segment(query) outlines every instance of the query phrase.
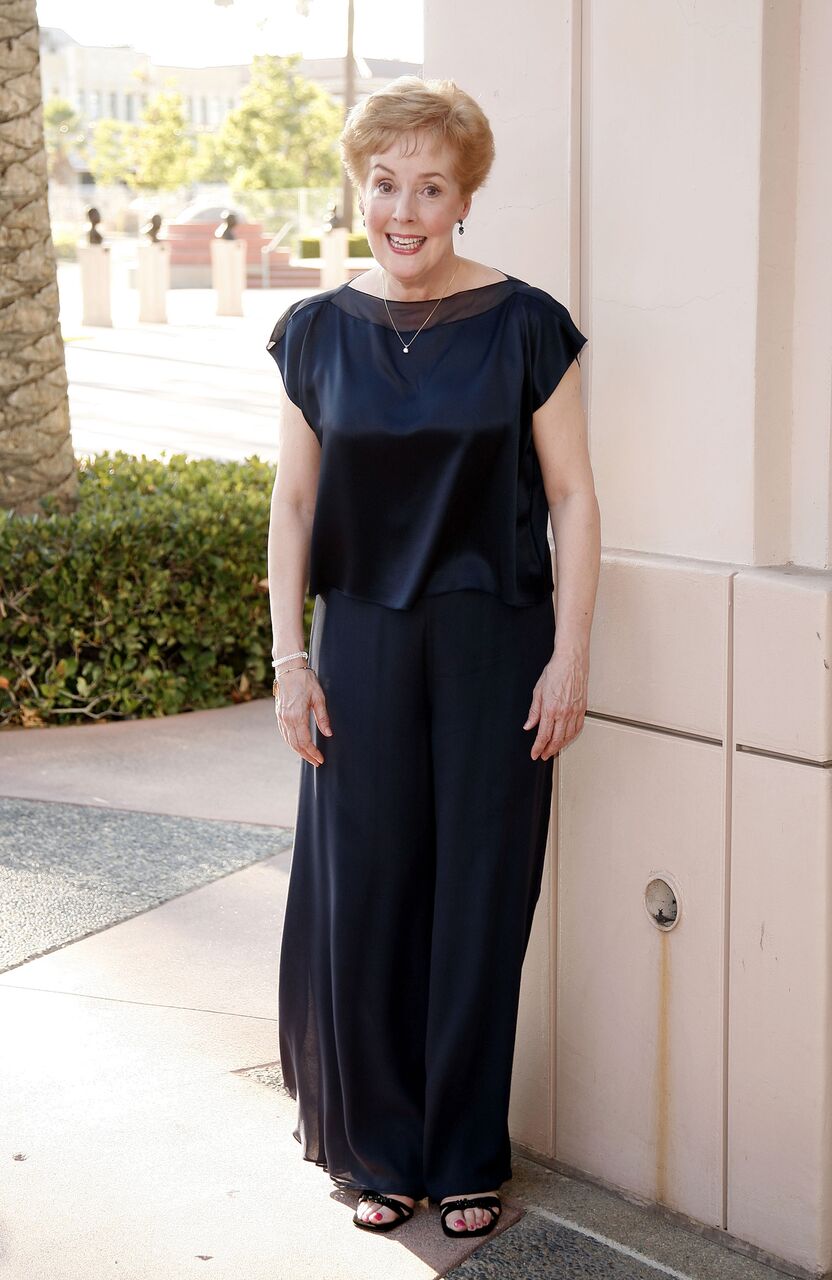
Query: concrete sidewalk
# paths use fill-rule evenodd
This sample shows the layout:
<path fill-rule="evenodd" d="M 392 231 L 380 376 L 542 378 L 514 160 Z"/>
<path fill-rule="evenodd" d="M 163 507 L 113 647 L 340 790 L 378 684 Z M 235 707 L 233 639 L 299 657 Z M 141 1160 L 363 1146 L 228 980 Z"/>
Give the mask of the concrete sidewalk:
<path fill-rule="evenodd" d="M 78 264 L 60 263 L 58 270 L 61 330 L 64 338 L 73 442 L 76 455 L 119 449 L 153 458 L 183 452 L 194 458 L 241 459 L 254 454 L 271 463 L 277 456 L 277 396 L 280 374 L 265 347 L 274 324 L 290 302 L 315 292 L 307 289 L 246 290 L 242 317 L 217 316 L 214 290 L 179 289 L 168 292 L 168 324 L 138 322 L 137 292 L 119 286 L 125 270 L 114 263 L 112 297 L 113 327 L 83 326 Z"/>
<path fill-rule="evenodd" d="M 94 1280 L 116 1274 L 128 1280 L 168 1280 L 207 1273 L 219 1280 L 365 1280 L 369 1277 L 606 1277 L 639 1280 L 665 1275 L 704 1280 L 772 1280 L 777 1273 L 657 1213 L 516 1156 L 502 1224 L 490 1237 L 457 1243 L 442 1236 L 436 1209 L 422 1202 L 413 1221 L 387 1237 L 357 1231 L 349 1222 L 357 1197 L 337 1190 L 323 1171 L 304 1160 L 294 1136 L 295 1107 L 280 1078 L 276 1028 L 276 978 L 300 762 L 281 740 L 269 699 L 162 719 L 0 732 L 0 841 L 7 956 L 0 986 L 4 1046 L 0 1066 L 7 1144 L 0 1273 L 11 1280 Z"/>

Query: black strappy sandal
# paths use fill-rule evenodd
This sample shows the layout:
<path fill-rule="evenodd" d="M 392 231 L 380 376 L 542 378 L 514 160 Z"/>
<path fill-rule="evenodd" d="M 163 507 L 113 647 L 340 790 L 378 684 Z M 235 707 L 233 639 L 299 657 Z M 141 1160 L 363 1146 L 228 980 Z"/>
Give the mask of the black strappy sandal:
<path fill-rule="evenodd" d="M 440 1213 L 442 1229 L 446 1236 L 461 1239 L 485 1235 L 491 1232 L 497 1223 L 501 1214 L 502 1205 L 499 1196 L 493 1195 L 481 1195 L 464 1197 L 440 1204 Z M 470 1208 L 480 1208 L 491 1211 L 491 1216 L 489 1222 L 478 1228 L 472 1230 L 466 1226 L 464 1230 L 455 1230 L 447 1227 L 447 1214 L 453 1210 L 464 1210 Z"/>
<path fill-rule="evenodd" d="M 399 1218 L 378 1223 L 362 1220 L 356 1213 L 353 1218 L 353 1222 L 357 1227 L 375 1232 L 386 1232 L 398 1227 L 414 1216 L 414 1208 L 394 1198 L 368 1188 L 362 1192 L 359 1198 L 359 1205 L 364 1201 L 376 1202 L 392 1208 L 399 1214 Z"/>

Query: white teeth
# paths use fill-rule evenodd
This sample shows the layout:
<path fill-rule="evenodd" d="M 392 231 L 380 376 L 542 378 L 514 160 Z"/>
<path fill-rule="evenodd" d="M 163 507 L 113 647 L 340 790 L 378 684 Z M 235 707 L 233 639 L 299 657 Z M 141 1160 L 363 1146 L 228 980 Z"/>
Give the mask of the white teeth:
<path fill-rule="evenodd" d="M 397 237 L 392 234 L 388 236 L 392 243 L 405 247 L 409 247 L 423 241 L 426 237 L 415 237 L 405 238 Z"/>

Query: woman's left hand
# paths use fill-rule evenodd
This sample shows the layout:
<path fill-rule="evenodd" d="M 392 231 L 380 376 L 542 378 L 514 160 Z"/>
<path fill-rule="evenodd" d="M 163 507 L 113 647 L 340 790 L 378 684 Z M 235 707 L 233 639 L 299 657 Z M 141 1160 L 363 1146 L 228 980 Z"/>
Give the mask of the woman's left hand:
<path fill-rule="evenodd" d="M 556 648 L 534 688 L 530 711 L 523 729 L 528 729 L 539 723 L 539 727 L 531 752 L 532 759 L 549 759 L 576 737 L 583 726 L 587 702 L 589 660 L 587 651 L 559 652 Z"/>

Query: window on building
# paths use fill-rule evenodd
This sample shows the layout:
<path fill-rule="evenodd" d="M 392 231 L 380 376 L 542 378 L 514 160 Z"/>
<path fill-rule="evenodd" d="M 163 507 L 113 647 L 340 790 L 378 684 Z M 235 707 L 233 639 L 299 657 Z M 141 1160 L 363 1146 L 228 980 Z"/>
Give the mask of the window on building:
<path fill-rule="evenodd" d="M 134 96 L 131 92 L 125 95 L 125 119 L 130 122 L 134 121 L 135 116 L 134 111 L 135 106 L 134 101 Z"/>
<path fill-rule="evenodd" d="M 118 118 L 118 96 L 117 92 L 110 92 L 109 99 L 110 104 L 109 108 L 110 118 Z"/>

